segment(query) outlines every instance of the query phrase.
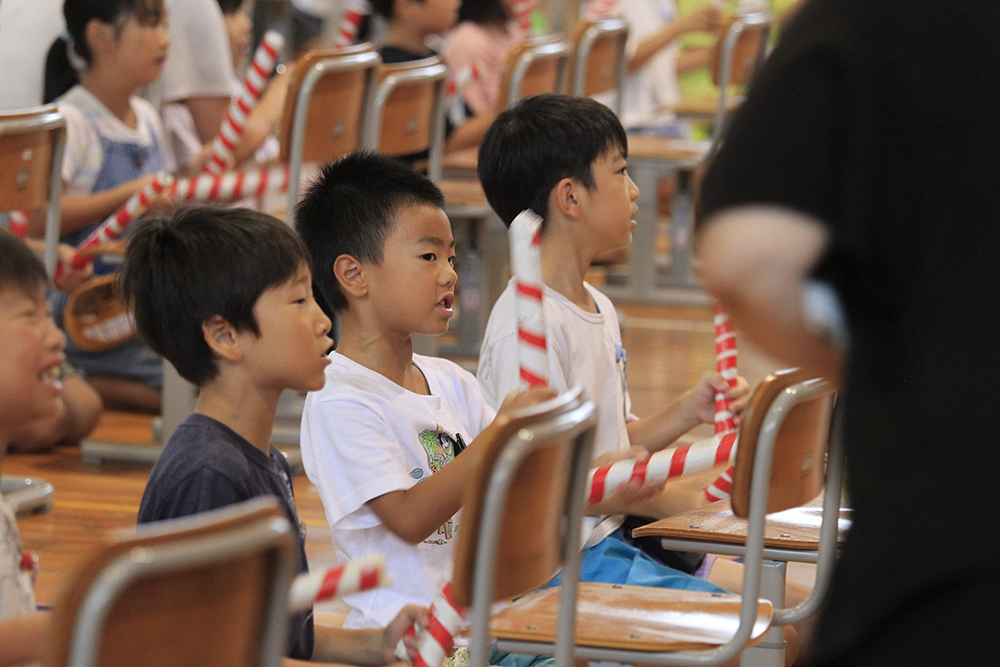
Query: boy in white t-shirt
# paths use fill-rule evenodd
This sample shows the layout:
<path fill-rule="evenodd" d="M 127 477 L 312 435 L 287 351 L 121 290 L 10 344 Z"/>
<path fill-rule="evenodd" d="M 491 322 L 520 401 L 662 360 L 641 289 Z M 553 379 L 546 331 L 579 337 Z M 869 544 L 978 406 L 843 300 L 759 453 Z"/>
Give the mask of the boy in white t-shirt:
<path fill-rule="evenodd" d="M 443 335 L 447 330 L 455 299 L 454 242 L 442 195 L 433 183 L 400 162 L 370 153 L 356 153 L 326 167 L 295 210 L 295 226 L 313 255 L 315 291 L 341 316 L 341 332 L 327 372 L 327 386 L 308 395 L 303 415 L 301 445 L 305 468 L 322 499 L 339 559 L 350 560 L 378 551 L 385 556 L 393 586 L 347 597 L 351 610 L 344 627 L 384 626 L 405 604 L 428 604 L 450 577 L 464 479 L 476 461 L 476 437 L 491 424 L 495 413 L 483 400 L 475 377 L 449 361 L 413 354 L 411 333 Z M 524 393 L 506 401 L 499 411 L 551 397 L 548 389 Z M 469 452 L 458 457 L 468 443 Z"/>
<path fill-rule="evenodd" d="M 521 211 L 529 208 L 543 217 L 541 250 L 550 386 L 558 391 L 577 384 L 598 404 L 598 426 L 593 452 L 605 462 L 627 456 L 642 458 L 667 446 L 695 426 L 714 421 L 714 392 L 723 391 L 739 415 L 750 396 L 746 380 L 731 390 L 719 373 L 706 373 L 697 386 L 644 420 L 632 415 L 626 380 L 626 356 L 613 303 L 583 279 L 595 257 L 627 247 L 631 241 L 638 190 L 626 171 L 627 138 L 621 124 L 611 110 L 593 99 L 539 94 L 501 113 L 485 137 L 479 153 L 479 176 L 491 205 L 507 226 Z M 653 559 L 629 542 L 622 530 L 622 514 L 660 518 L 706 503 L 702 490 L 724 470 L 718 470 L 675 481 L 646 496 L 619 494 L 587 508 L 582 580 L 703 590 L 719 590 L 707 582 Z M 491 312 L 480 354 L 478 378 L 488 403 L 517 386 L 516 327 L 513 287 L 510 283 Z M 715 577 L 720 584 L 732 585 L 731 571 L 725 579 Z"/>

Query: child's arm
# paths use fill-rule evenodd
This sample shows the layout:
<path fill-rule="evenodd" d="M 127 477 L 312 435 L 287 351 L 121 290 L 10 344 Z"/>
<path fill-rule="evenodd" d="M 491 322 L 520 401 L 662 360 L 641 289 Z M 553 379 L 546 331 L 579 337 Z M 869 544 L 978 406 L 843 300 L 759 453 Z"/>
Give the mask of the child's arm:
<path fill-rule="evenodd" d="M 477 462 L 479 449 L 476 445 L 484 436 L 493 432 L 498 428 L 494 420 L 467 448 L 463 453 L 428 478 L 406 490 L 393 491 L 369 500 L 367 504 L 378 517 L 395 535 L 412 544 L 419 544 L 433 533 L 460 509 L 465 479 Z M 498 417 L 515 409 L 539 403 L 555 396 L 555 392 L 545 387 L 511 395 L 506 398 L 498 411 Z"/>
<path fill-rule="evenodd" d="M 630 443 L 634 446 L 641 447 L 651 452 L 659 451 L 673 442 L 682 435 L 699 424 L 714 422 L 715 393 L 721 391 L 727 399 L 731 401 L 731 407 L 738 423 L 739 415 L 745 410 L 749 397 L 749 385 L 744 378 L 739 377 L 737 386 L 730 389 L 725 379 L 719 373 L 714 372 L 705 374 L 696 386 L 652 416 L 627 423 Z"/>
<path fill-rule="evenodd" d="M 49 613 L 43 612 L 36 612 L 29 615 L 13 618 L 0 622 L 0 667 L 40 663 L 43 659 L 50 619 Z"/>
<path fill-rule="evenodd" d="M 154 174 L 149 174 L 105 190 L 82 196 L 62 196 L 61 201 L 61 233 L 64 234 L 85 228 L 96 221 L 102 221 L 116 211 L 135 193 L 147 185 L 153 178 Z"/>
<path fill-rule="evenodd" d="M 667 24 L 659 31 L 638 45 L 635 52 L 629 59 L 627 66 L 628 73 L 632 73 L 640 69 L 655 55 L 661 50 L 671 44 L 682 35 L 689 32 L 704 31 L 714 31 L 718 26 L 720 19 L 720 13 L 718 8 L 710 5 L 694 11 Z"/>
<path fill-rule="evenodd" d="M 404 639 L 408 651 L 415 651 L 414 638 L 403 638 L 405 631 L 415 623 L 425 627 L 429 621 L 426 608 L 411 605 L 404 608 L 385 628 L 361 629 L 348 629 L 315 625 L 315 636 L 312 662 L 323 662 L 346 663 L 353 665 L 372 666 L 391 664 L 399 660 L 395 656 L 395 648 L 400 639 Z M 286 660 L 286 666 L 301 664 L 298 661 Z"/>

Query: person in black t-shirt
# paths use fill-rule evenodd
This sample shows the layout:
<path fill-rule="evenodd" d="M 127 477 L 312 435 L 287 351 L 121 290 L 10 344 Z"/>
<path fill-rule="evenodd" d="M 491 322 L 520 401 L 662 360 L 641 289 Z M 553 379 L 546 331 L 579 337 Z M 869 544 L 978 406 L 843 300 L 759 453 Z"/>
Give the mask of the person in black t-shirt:
<path fill-rule="evenodd" d="M 817 664 L 971 664 L 988 655 L 998 589 L 998 553 L 992 532 L 1000 521 L 992 490 L 1000 463 L 995 432 L 1000 403 L 994 374 L 1000 366 L 996 304 L 1000 302 L 1000 200 L 996 193 L 1000 175 L 1000 5 L 994 1 L 813 0 L 802 6 L 749 92 L 703 185 L 705 224 L 699 243 L 705 281 L 744 333 L 777 357 L 842 383 L 841 406 L 848 468 L 847 489 L 855 520 L 836 570 L 832 590 L 815 632 L 813 658 Z M 803 295 L 826 291 L 843 307 L 821 309 Z"/>
<path fill-rule="evenodd" d="M 322 388 L 332 340 L 328 336 L 332 324 L 313 298 L 310 254 L 299 238 L 285 223 L 252 210 L 200 207 L 181 209 L 172 219 L 156 219 L 140 224 L 127 248 L 121 278 L 124 297 L 133 306 L 138 329 L 150 346 L 175 366 L 181 376 L 201 388 L 195 411 L 173 433 L 151 473 L 139 508 L 139 524 L 190 515 L 266 495 L 278 497 L 297 532 L 301 572 L 307 572 L 304 527 L 297 516 L 288 464 L 270 442 L 278 400 L 282 390 L 308 391 Z M 395 662 L 394 648 L 411 623 L 426 621 L 426 610 L 408 606 L 383 630 L 350 630 L 313 625 L 312 609 L 291 618 L 289 656 L 297 659 L 377 665 Z"/>

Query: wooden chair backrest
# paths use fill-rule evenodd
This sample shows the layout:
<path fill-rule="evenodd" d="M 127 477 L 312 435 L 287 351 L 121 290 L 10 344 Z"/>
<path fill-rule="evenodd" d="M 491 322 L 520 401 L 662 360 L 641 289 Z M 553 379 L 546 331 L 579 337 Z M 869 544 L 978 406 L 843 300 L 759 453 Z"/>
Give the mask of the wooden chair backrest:
<path fill-rule="evenodd" d="M 371 130 L 368 147 L 390 156 L 404 156 L 431 149 L 435 141 L 435 134 L 439 133 L 443 143 L 443 103 L 447 69 L 438 57 L 433 57 L 411 62 L 384 64 L 380 67 L 370 116 Z"/>
<path fill-rule="evenodd" d="M 756 388 L 741 421 L 732 492 L 733 513 L 739 517 L 748 517 L 751 480 L 757 445 L 761 437 L 774 437 L 774 449 L 767 508 L 768 514 L 804 505 L 814 499 L 823 488 L 826 450 L 830 434 L 830 420 L 835 393 L 833 385 L 797 369 L 776 372 L 767 378 Z M 790 404 L 779 414 L 771 409 L 780 398 Z M 775 430 L 776 418 L 781 420 Z"/>
<path fill-rule="evenodd" d="M 732 48 L 727 85 L 743 86 L 748 84 L 756 71 L 764 54 L 771 25 L 765 14 L 753 14 L 746 17 L 732 16 L 724 21 L 718 31 L 718 37 L 713 48 L 712 59 L 712 81 L 717 86 L 723 85 L 726 40 L 731 31 L 735 33 L 732 37 L 735 41 Z"/>
<path fill-rule="evenodd" d="M 370 86 L 373 72 L 381 60 L 369 42 L 342 49 L 323 49 L 306 52 L 296 64 L 290 80 L 279 131 L 280 157 L 282 161 L 289 162 L 296 112 L 300 104 L 307 104 L 303 126 L 302 162 L 328 162 L 361 147 Z"/>
<path fill-rule="evenodd" d="M 6 211 L 47 207 L 50 195 L 50 175 L 59 173 L 60 164 L 53 169 L 54 152 L 61 136 L 65 131 L 65 121 L 54 104 L 30 109 L 0 113 L 0 211 Z"/>
<path fill-rule="evenodd" d="M 576 24 L 571 34 L 572 54 L 569 61 L 570 82 L 569 93 L 575 96 L 591 96 L 613 90 L 621 85 L 624 68 L 625 43 L 628 36 L 628 25 L 624 20 L 616 18 L 596 21 L 582 21 Z"/>
<path fill-rule="evenodd" d="M 149 667 L 181 667 L 198 664 L 207 667 L 250 667 L 280 663 L 286 641 L 287 595 L 297 556 L 292 530 L 277 500 L 265 497 L 210 513 L 108 533 L 102 543 L 65 580 L 54 607 L 48 667 L 95 665 L 115 667 L 140 664 Z M 81 648 L 92 641 L 94 645 L 91 651 Z"/>
<path fill-rule="evenodd" d="M 512 48 L 507 58 L 498 100 L 501 109 L 509 107 L 521 99 L 539 94 L 563 92 L 565 83 L 570 47 L 560 33 L 528 39 Z"/>
<path fill-rule="evenodd" d="M 468 607 L 472 605 L 476 559 L 480 546 L 480 527 L 489 513 L 502 513 L 496 552 L 493 600 L 516 597 L 541 586 L 558 572 L 562 562 L 564 545 L 564 519 L 575 459 L 585 445 L 589 462 L 589 441 L 584 445 L 585 431 L 594 427 L 592 403 L 583 401 L 578 391 L 571 391 L 541 405 L 536 409 L 498 418 L 478 439 L 476 448 L 466 451 L 480 458 L 466 483 L 463 499 L 462 524 L 457 547 L 451 588 L 458 604 Z M 521 434 L 533 431 L 542 436 L 541 427 L 555 424 L 564 419 L 568 421 L 537 443 L 519 463 L 511 476 L 511 483 L 502 507 L 487 507 L 486 492 L 502 458 L 511 455 L 510 444 Z M 570 424 L 569 420 L 586 412 L 589 405 L 590 417 L 582 423 Z"/>

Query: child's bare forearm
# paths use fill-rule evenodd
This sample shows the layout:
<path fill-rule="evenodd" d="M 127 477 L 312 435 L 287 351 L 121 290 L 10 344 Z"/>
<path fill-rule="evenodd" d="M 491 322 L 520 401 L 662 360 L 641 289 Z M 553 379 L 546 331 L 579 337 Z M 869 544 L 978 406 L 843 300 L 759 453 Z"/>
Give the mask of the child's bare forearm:
<path fill-rule="evenodd" d="M 667 405 L 655 414 L 645 418 L 629 422 L 627 428 L 630 444 L 634 447 L 641 447 L 651 452 L 659 451 L 672 443 L 691 429 L 703 423 L 693 408 L 685 395 Z"/>
<path fill-rule="evenodd" d="M 61 233 L 65 234 L 84 228 L 97 221 L 101 221 L 113 213 L 127 201 L 129 197 L 143 187 L 150 177 L 142 177 L 93 194 L 81 196 L 63 196 L 61 200 Z"/>
<path fill-rule="evenodd" d="M 0 622 L 0 667 L 6 667 L 10 665 L 20 665 L 41 662 L 47 642 L 47 637 L 50 615 L 45 612 L 37 612 L 24 616 L 10 619 Z"/>
<path fill-rule="evenodd" d="M 316 625 L 312 662 L 345 663 L 355 665 L 379 665 L 386 664 L 381 654 L 383 630 L 378 628 L 366 629 L 348 629 Z"/>

